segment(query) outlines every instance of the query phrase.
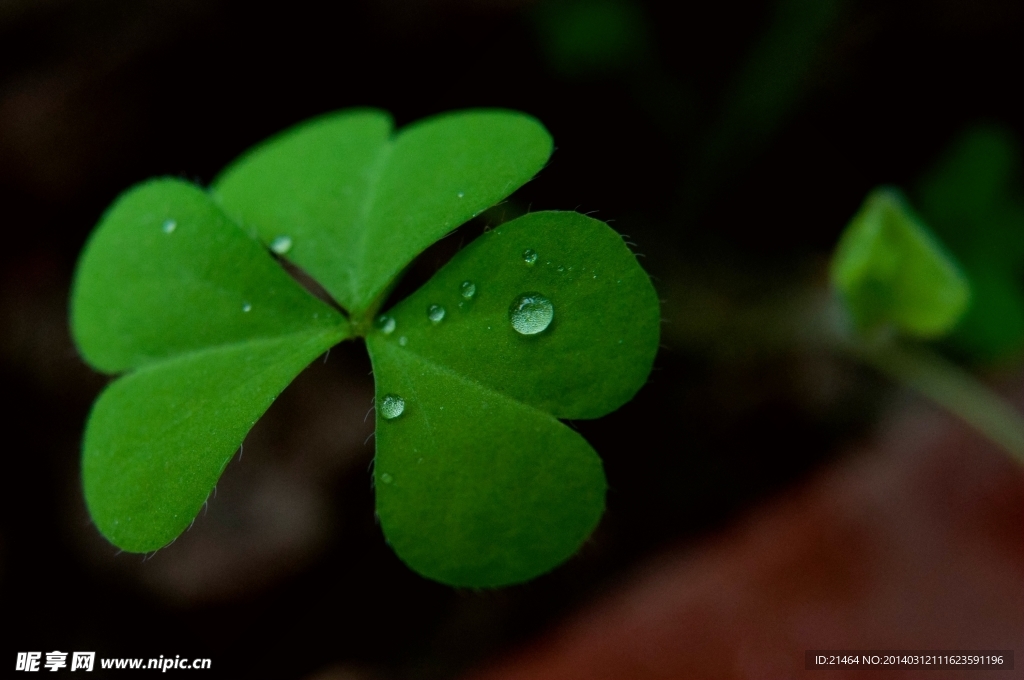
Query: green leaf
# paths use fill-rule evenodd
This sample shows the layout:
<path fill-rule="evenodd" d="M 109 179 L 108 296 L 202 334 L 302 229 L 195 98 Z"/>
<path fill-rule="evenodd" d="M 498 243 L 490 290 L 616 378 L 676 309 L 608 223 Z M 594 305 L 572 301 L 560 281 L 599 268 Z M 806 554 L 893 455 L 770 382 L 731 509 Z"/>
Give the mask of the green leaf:
<path fill-rule="evenodd" d="M 659 303 L 650 281 L 618 234 L 600 222 L 575 213 L 544 212 L 526 215 L 485 234 L 456 255 L 430 282 L 387 314 L 390 319 L 367 337 L 377 384 L 378 421 L 375 472 L 378 511 L 385 534 L 400 557 L 419 573 L 453 585 L 484 587 L 520 582 L 549 570 L 572 554 L 592 531 L 603 511 L 605 483 L 600 461 L 585 441 L 555 418 L 594 418 L 609 412 L 631 398 L 646 381 L 659 341 Z M 516 331 L 511 320 L 523 294 L 542 295 L 554 309 L 549 325 L 528 336 Z M 401 397 L 405 408 L 396 418 L 385 397 Z"/>
<path fill-rule="evenodd" d="M 649 280 L 619 236 L 601 222 L 573 213 L 535 213 L 501 226 L 472 243 L 374 329 L 367 321 L 409 262 L 435 240 L 526 182 L 550 154 L 551 140 L 539 123 L 519 113 L 475 110 L 420 122 L 393 136 L 385 113 L 351 110 L 305 124 L 256 149 L 226 171 L 212 195 L 179 180 L 156 180 L 127 191 L 105 215 L 80 259 L 72 296 L 73 333 L 86 359 L 103 371 L 133 371 L 113 382 L 95 403 L 84 438 L 83 481 L 89 512 L 104 535 L 123 549 L 146 552 L 166 545 L 190 524 L 246 433 L 295 375 L 317 355 L 344 338 L 366 334 L 377 382 L 380 421 L 375 475 L 381 524 L 400 557 L 425 576 L 456 585 L 495 586 L 527 580 L 567 559 L 591 533 L 603 513 L 606 483 L 600 460 L 586 441 L 557 418 L 597 418 L 629 400 L 647 379 L 659 340 L 659 303 Z M 351 322 L 295 284 L 264 246 L 306 269 L 357 317 Z"/>
<path fill-rule="evenodd" d="M 831 280 L 842 297 L 853 320 L 862 329 L 889 325 L 910 336 L 929 338 L 944 335 L 957 323 L 968 307 L 971 296 L 968 281 L 953 258 L 914 215 L 899 192 L 884 187 L 871 193 L 845 230 L 837 248 L 831 267 Z"/>
<path fill-rule="evenodd" d="M 338 332 L 317 332 L 244 342 L 196 352 L 150 365 L 119 379 L 106 389 L 94 405 L 84 436 L 82 469 L 85 498 L 94 523 L 107 539 L 125 551 L 146 552 L 161 548 L 187 529 L 250 429 L 285 387 L 317 356 L 341 339 Z"/>
<path fill-rule="evenodd" d="M 85 247 L 77 268 L 71 300 L 72 332 L 82 354 L 92 366 L 113 374 L 195 350 L 300 332 L 335 328 L 346 323 L 342 316 L 303 290 L 264 249 L 229 220 L 200 188 L 177 179 L 158 179 L 136 186 L 120 197 L 104 216 Z"/>
<path fill-rule="evenodd" d="M 509 195 L 541 169 L 551 153 L 551 138 L 540 123 L 523 113 L 495 110 L 464 111 L 420 121 L 392 135 L 390 118 L 381 111 L 338 112 L 297 126 L 259 146 L 228 168 L 214 183 L 213 193 L 227 212 L 266 243 L 285 236 L 292 243 L 285 256 L 313 276 L 356 319 L 384 295 L 399 273 L 425 248 L 472 217 Z"/>
<path fill-rule="evenodd" d="M 121 196 L 106 214 L 87 245 L 77 268 L 72 295 L 72 331 L 82 353 L 92 365 L 109 372 L 139 369 L 113 383 L 97 401 L 89 420 L 83 447 L 83 482 L 90 513 L 104 536 L 123 549 L 142 552 L 162 547 L 187 527 L 252 424 L 307 363 L 350 333 L 344 318 L 295 283 L 263 247 L 231 222 L 202 190 L 180 180 L 164 179 L 144 183 Z"/>
<path fill-rule="evenodd" d="M 983 361 L 997 361 L 1020 355 L 1024 347 L 1024 208 L 1020 181 L 1021 173 L 1020 152 L 1012 131 L 988 125 L 971 128 L 955 142 L 924 180 L 919 191 L 922 214 L 964 266 L 971 284 L 972 296 L 971 306 L 950 337 L 950 344 L 974 358 Z"/>

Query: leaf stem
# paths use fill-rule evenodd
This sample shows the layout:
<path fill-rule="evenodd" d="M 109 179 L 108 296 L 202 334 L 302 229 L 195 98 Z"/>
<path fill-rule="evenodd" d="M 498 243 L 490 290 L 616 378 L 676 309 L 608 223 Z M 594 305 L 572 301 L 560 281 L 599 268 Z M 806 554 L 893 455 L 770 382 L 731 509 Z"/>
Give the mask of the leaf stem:
<path fill-rule="evenodd" d="M 920 346 L 910 346 L 888 339 L 877 343 L 858 343 L 850 347 L 856 356 L 882 373 L 900 383 L 908 386 L 960 418 L 1009 453 L 1020 463 L 1024 464 L 1024 416 L 971 374 L 932 351 Z"/>

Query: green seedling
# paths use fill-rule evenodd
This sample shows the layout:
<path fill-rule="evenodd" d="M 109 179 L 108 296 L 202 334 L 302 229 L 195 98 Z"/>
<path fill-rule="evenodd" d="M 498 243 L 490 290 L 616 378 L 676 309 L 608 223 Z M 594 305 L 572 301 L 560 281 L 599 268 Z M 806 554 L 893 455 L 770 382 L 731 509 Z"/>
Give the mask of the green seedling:
<path fill-rule="evenodd" d="M 842 235 L 832 261 L 831 280 L 850 325 L 843 337 L 846 347 L 862 360 L 899 382 L 908 385 L 972 425 L 1019 460 L 1024 463 L 1024 417 L 967 372 L 925 347 L 921 341 L 939 339 L 954 332 L 969 310 L 972 298 L 969 280 L 962 267 L 918 217 L 898 190 L 882 187 L 871 193 Z"/>
<path fill-rule="evenodd" d="M 967 309 L 970 297 L 969 283 L 954 259 L 913 213 L 900 193 L 893 189 L 882 188 L 872 192 L 846 229 L 838 245 L 831 271 L 832 282 L 842 297 L 853 321 L 861 331 L 890 328 L 911 337 L 932 338 L 946 334 L 955 326 Z"/>
<path fill-rule="evenodd" d="M 456 586 L 491 587 L 520 582 L 546 572 L 572 555 L 595 528 L 604 510 L 606 483 L 601 461 L 586 440 L 559 420 L 597 418 L 626 403 L 646 381 L 659 341 L 659 303 L 649 279 L 619 235 L 601 222 L 573 212 L 536 212 L 506 223 L 475 239 L 413 294 L 388 309 L 381 309 L 404 270 L 425 248 L 513 192 L 544 166 L 552 150 L 551 137 L 539 122 L 521 113 L 496 110 L 457 112 L 422 121 L 395 132 L 388 114 L 372 110 L 341 111 L 300 125 L 252 149 L 227 168 L 207 190 L 177 179 L 155 179 L 128 190 L 108 210 L 87 243 L 77 268 L 71 299 L 72 330 L 82 355 L 96 369 L 120 376 L 100 395 L 89 417 L 83 444 L 83 487 L 94 523 L 110 542 L 130 552 L 161 549 L 188 528 L 251 427 L 304 367 L 336 343 L 363 337 L 370 354 L 376 386 L 375 506 L 386 538 L 401 559 L 424 576 Z M 285 271 L 278 257 L 308 273 L 329 293 L 336 307 L 312 296 Z"/>

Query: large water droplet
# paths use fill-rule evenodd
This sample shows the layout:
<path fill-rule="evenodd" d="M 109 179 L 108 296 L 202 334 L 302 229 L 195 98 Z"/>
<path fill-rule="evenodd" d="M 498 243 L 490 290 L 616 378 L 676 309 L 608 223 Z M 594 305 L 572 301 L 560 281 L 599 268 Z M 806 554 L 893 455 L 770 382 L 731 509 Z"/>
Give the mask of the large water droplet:
<path fill-rule="evenodd" d="M 388 394 L 384 396 L 379 405 L 379 412 L 385 420 L 393 420 L 401 416 L 405 408 L 405 402 L 403 398 L 394 394 Z"/>
<path fill-rule="evenodd" d="M 171 234 L 176 230 L 177 226 L 176 221 L 172 219 L 168 219 L 163 223 L 162 228 L 163 232 L 167 234 Z"/>
<path fill-rule="evenodd" d="M 532 335 L 540 333 L 549 327 L 554 315 L 554 307 L 551 301 L 541 293 L 529 292 L 520 295 L 512 303 L 509 309 L 509 317 L 514 330 L 523 335 Z"/>
<path fill-rule="evenodd" d="M 387 335 L 391 334 L 396 328 L 396 320 L 390 315 L 383 314 L 378 316 L 375 322 L 376 327 L 383 333 Z"/>
<path fill-rule="evenodd" d="M 467 300 L 471 299 L 475 296 L 477 288 L 473 282 L 467 280 L 462 283 L 460 287 L 460 293 L 463 298 Z"/>
<path fill-rule="evenodd" d="M 538 254 L 532 249 L 527 249 L 523 251 L 522 257 L 525 263 L 531 266 L 535 264 L 538 258 Z"/>
<path fill-rule="evenodd" d="M 445 308 L 442 305 L 434 304 L 427 309 L 427 315 L 430 321 L 435 324 L 439 323 L 444 319 L 446 312 Z"/>
<path fill-rule="evenodd" d="M 273 239 L 270 245 L 270 249 L 275 253 L 279 255 L 285 255 L 292 249 L 293 243 L 291 237 L 284 235 L 280 235 Z"/>

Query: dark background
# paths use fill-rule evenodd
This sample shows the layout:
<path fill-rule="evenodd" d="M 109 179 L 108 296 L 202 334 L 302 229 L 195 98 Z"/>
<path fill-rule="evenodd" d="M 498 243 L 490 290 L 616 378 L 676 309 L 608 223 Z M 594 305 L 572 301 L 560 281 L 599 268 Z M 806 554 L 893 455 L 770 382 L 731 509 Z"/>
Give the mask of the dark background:
<path fill-rule="evenodd" d="M 607 3 L 578 15 L 572 6 L 504 0 L 366 0 L 327 6 L 302 0 L 270 5 L 214 0 L 0 0 L 0 376 L 4 466 L 0 494 L 0 611 L 7 628 L 4 664 L 19 650 L 96 650 L 99 656 L 210 656 L 215 667 L 239 676 L 297 678 L 338 666 L 358 677 L 449 678 L 505 653 L 617 583 L 648 555 L 707 537 L 827 464 L 868 430 L 890 390 L 884 381 L 840 358 L 793 341 L 784 303 L 823 290 L 829 250 L 866 193 L 880 182 L 912 187 L 954 138 L 970 124 L 990 120 L 1024 133 L 1024 6 L 1018 0 L 882 0 L 680 3 Z M 367 105 L 390 110 L 399 124 L 462 107 L 499 106 L 527 111 L 546 123 L 558 147 L 546 170 L 484 219 L 493 222 L 532 208 L 592 211 L 634 241 L 664 300 L 664 345 L 649 383 L 631 403 L 600 421 L 575 423 L 604 458 L 611 487 L 607 515 L 591 541 L 569 563 L 530 583 L 494 592 L 459 591 L 427 581 L 405 568 L 385 545 L 374 519 L 369 475 L 372 385 L 362 345 L 339 347 L 301 376 L 248 437 L 242 461 L 230 465 L 208 510 L 176 544 L 148 559 L 115 552 L 90 525 L 78 485 L 78 443 L 89 406 L 106 381 L 78 360 L 66 327 L 67 291 L 78 252 L 102 211 L 123 188 L 154 175 L 178 175 L 204 184 L 243 149 L 284 127 L 325 111 Z M 458 243 L 451 238 L 422 257 L 412 277 L 427 277 Z M 578 25 L 591 26 L 582 42 L 571 38 Z"/>

